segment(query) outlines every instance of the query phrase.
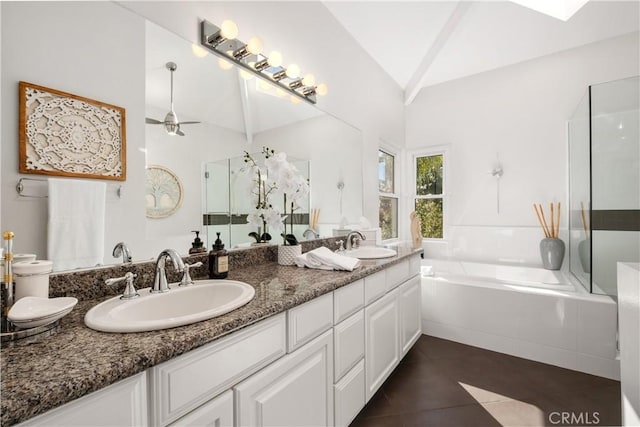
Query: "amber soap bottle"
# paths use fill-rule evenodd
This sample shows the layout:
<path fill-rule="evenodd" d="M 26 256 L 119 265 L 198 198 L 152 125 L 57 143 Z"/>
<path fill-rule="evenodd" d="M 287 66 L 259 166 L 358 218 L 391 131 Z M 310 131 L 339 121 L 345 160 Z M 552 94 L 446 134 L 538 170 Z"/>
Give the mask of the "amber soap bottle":
<path fill-rule="evenodd" d="M 227 277 L 229 268 L 228 255 L 228 251 L 224 249 L 224 245 L 220 239 L 220 233 L 217 231 L 217 238 L 209 254 L 209 279 L 223 279 Z"/>

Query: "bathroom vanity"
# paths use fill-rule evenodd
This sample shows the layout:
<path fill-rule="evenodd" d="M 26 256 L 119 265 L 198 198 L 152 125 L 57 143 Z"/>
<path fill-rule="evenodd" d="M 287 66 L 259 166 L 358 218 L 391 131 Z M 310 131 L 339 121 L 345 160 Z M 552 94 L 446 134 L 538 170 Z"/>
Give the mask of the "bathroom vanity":
<path fill-rule="evenodd" d="M 352 272 L 323 271 L 280 266 L 272 262 L 232 269 L 228 278 L 247 282 L 256 288 L 255 298 L 246 305 L 223 316 L 186 326 L 151 332 L 116 334 L 93 331 L 82 323 L 87 310 L 105 298 L 81 301 L 72 314 L 63 319 L 60 332 L 37 343 L 3 349 L 2 368 L 2 425 L 93 425 L 197 425 L 214 422 L 218 425 L 256 426 L 263 425 L 348 425 L 398 364 L 421 334 L 420 309 L 419 251 L 399 248 L 397 257 L 363 262 L 363 266 Z"/>

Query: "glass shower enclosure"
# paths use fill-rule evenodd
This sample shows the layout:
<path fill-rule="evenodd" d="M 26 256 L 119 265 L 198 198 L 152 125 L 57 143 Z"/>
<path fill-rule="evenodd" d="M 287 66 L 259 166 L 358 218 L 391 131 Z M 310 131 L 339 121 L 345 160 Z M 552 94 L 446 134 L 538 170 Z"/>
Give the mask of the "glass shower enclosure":
<path fill-rule="evenodd" d="M 640 76 L 590 86 L 569 122 L 569 178 L 570 238 L 569 245 L 570 271 L 590 293 L 617 296 L 616 275 L 617 262 L 640 262 Z"/>

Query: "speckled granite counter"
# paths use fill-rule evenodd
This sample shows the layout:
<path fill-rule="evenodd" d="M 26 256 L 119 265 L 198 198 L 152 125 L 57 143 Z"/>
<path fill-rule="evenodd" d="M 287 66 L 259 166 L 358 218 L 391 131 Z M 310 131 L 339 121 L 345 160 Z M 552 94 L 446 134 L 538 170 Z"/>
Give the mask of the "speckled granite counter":
<path fill-rule="evenodd" d="M 340 272 L 284 267 L 271 262 L 233 269 L 229 273 L 229 279 L 247 282 L 255 287 L 257 293 L 250 303 L 230 313 L 207 321 L 160 331 L 124 334 L 104 333 L 87 328 L 83 322 L 84 315 L 94 305 L 113 295 L 81 300 L 73 311 L 62 320 L 59 332 L 36 343 L 17 343 L 1 350 L 1 425 L 8 426 L 25 420 L 125 378 L 217 339 L 224 335 L 310 300 L 382 269 L 420 251 L 399 248 L 397 257 L 374 261 L 364 261 L 361 267 L 352 272 Z"/>

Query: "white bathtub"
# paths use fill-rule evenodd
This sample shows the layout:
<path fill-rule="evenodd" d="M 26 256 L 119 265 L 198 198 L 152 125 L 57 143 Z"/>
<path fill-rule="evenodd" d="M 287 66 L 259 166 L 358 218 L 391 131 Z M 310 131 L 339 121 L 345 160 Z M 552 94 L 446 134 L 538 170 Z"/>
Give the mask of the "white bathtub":
<path fill-rule="evenodd" d="M 521 357 L 610 378 L 619 379 L 619 365 L 616 346 L 617 322 L 617 305 L 610 297 L 590 294 L 568 275 L 562 272 L 528 266 L 431 259 L 424 259 L 422 263 L 422 319 L 423 333 Z"/>

